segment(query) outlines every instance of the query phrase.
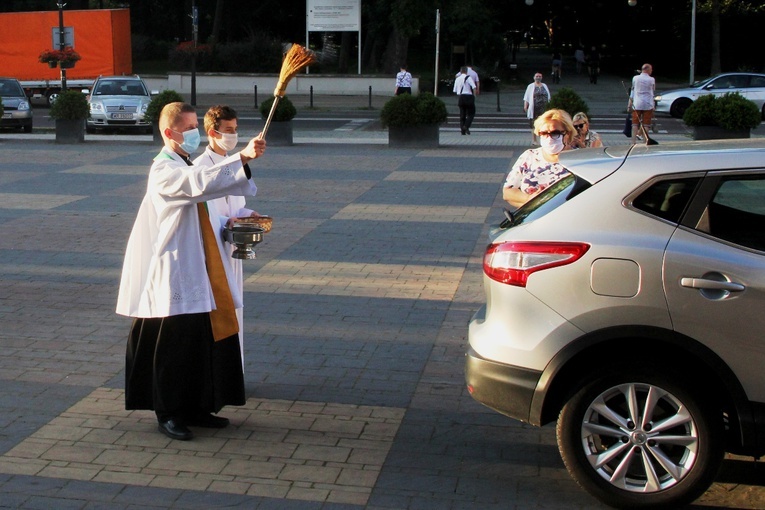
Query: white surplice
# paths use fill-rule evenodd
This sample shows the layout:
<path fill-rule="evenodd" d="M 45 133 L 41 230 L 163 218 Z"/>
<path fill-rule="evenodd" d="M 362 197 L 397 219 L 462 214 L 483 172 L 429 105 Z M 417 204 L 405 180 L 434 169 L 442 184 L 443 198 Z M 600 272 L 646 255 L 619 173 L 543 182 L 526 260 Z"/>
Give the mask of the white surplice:
<path fill-rule="evenodd" d="M 208 201 L 209 210 L 215 209 L 220 218 L 222 228 L 230 217 L 249 217 L 254 211 L 245 207 L 247 202 L 244 196 L 229 195 Z M 244 359 L 243 334 L 243 265 L 241 259 L 234 259 L 230 257 L 236 247 L 229 243 L 223 243 L 227 253 L 226 257 L 231 266 L 236 284 L 236 292 L 232 287 L 232 293 L 236 295 L 242 305 L 236 307 L 236 314 L 240 324 L 239 336 L 242 359 Z M 204 152 L 194 160 L 194 165 L 216 165 L 225 160 L 227 156 L 222 156 L 216 153 L 208 146 Z"/>
<path fill-rule="evenodd" d="M 205 268 L 205 258 L 196 203 L 228 196 L 254 196 L 258 188 L 248 179 L 238 154 L 227 158 L 215 165 L 188 165 L 180 156 L 164 146 L 150 169 L 147 190 L 139 209 L 127 246 L 123 267 L 116 312 L 121 315 L 137 318 L 156 318 L 189 313 L 205 313 L 215 309 L 213 294 Z M 240 308 L 242 304 L 229 253 L 224 247 L 219 235 L 216 239 L 236 308 Z M 209 207 L 209 216 L 214 232 L 220 232 L 222 223 L 216 208 Z"/>

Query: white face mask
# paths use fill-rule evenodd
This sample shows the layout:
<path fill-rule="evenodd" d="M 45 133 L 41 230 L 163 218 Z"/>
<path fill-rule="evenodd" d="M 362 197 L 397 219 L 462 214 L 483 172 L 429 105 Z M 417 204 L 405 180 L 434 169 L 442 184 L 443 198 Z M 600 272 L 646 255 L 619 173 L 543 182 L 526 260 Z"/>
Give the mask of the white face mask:
<path fill-rule="evenodd" d="M 555 138 L 548 136 L 540 136 L 541 148 L 546 152 L 550 154 L 558 154 L 563 150 L 564 146 L 563 135 Z"/>
<path fill-rule="evenodd" d="M 234 133 L 222 133 L 216 130 L 215 132 L 221 135 L 223 137 L 220 139 L 216 139 L 217 144 L 223 151 L 229 152 L 234 149 L 238 142 L 238 134 Z"/>

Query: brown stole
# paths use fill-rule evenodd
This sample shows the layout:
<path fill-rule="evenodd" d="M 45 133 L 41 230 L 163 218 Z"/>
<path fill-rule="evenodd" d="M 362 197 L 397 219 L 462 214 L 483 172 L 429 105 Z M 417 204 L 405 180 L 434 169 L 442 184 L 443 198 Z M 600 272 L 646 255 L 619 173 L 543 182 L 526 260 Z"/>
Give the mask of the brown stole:
<path fill-rule="evenodd" d="M 215 300 L 216 308 L 209 313 L 213 332 L 214 340 L 219 341 L 234 335 L 238 335 L 239 327 L 233 300 L 212 227 L 210 221 L 206 203 L 198 203 L 197 206 L 205 253 L 205 263 L 213 294 Z"/>

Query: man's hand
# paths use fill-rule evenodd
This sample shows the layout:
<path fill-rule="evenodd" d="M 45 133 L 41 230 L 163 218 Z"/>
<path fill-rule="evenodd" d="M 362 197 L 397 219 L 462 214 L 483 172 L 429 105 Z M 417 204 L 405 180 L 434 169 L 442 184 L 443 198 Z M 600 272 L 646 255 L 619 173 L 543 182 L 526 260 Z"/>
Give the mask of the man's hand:
<path fill-rule="evenodd" d="M 265 152 L 266 146 L 266 141 L 262 139 L 260 134 L 256 137 L 251 139 L 246 146 L 246 147 L 241 150 L 239 154 L 243 164 L 247 164 L 250 160 L 258 158 Z"/>

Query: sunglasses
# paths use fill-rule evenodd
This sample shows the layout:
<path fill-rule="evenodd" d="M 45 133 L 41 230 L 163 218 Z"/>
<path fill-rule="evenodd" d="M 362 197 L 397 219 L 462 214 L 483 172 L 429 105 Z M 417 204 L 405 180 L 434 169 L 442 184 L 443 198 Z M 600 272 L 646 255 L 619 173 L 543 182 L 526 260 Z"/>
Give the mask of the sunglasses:
<path fill-rule="evenodd" d="M 582 128 L 582 127 L 586 125 L 587 124 L 584 123 L 580 124 L 574 124 L 574 127 L 578 130 Z"/>
<path fill-rule="evenodd" d="M 564 131 L 556 130 L 553 131 L 540 131 L 539 134 L 541 136 L 552 137 L 550 138 L 556 139 L 565 134 L 566 133 Z"/>

